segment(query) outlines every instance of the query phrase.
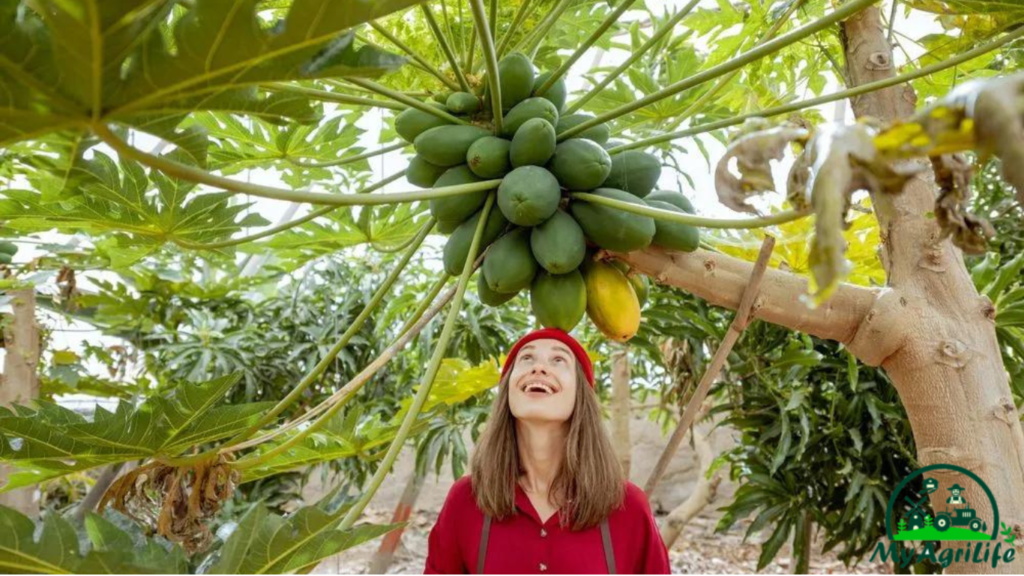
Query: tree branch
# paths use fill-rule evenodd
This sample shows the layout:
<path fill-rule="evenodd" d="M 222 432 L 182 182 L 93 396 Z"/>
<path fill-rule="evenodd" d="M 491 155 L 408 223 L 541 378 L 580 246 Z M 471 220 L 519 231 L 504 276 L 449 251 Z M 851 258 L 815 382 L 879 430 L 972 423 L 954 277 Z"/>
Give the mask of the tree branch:
<path fill-rule="evenodd" d="M 809 308 L 799 297 L 807 292 L 808 279 L 770 267 L 765 273 L 759 296 L 753 307 L 751 317 L 827 339 L 849 344 L 883 291 L 842 283 L 830 300 L 815 309 Z M 609 253 L 662 284 L 680 288 L 715 305 L 734 310 L 738 308 L 743 293 L 754 267 L 753 263 L 723 254 L 700 249 L 690 253 L 663 250 L 656 246 L 644 250 L 625 253 Z"/>
<path fill-rule="evenodd" d="M 383 36 L 391 42 L 397 47 L 411 57 L 429 73 L 434 76 L 451 89 L 455 91 L 459 91 L 459 85 L 454 82 L 439 71 L 427 60 L 385 28 L 375 21 L 370 21 L 369 24 L 375 31 Z"/>

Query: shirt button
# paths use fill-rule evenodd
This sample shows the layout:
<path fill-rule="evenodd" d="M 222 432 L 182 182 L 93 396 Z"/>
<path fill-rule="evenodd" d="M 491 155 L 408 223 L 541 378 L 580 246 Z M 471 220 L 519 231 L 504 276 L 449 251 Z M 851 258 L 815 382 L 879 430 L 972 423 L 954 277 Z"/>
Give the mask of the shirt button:
<path fill-rule="evenodd" d="M 543 563 L 540 563 L 539 567 L 540 571 L 545 571 L 547 570 L 547 566 Z"/>
<path fill-rule="evenodd" d="M 540 532 L 540 536 L 542 537 L 546 537 L 547 535 L 547 534 L 546 530 L 542 528 Z"/>

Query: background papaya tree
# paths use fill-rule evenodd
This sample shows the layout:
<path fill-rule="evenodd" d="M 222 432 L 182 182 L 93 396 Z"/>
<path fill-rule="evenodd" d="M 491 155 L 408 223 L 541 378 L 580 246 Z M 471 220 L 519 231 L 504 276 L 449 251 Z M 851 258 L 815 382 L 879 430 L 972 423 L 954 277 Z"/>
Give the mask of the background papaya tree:
<path fill-rule="evenodd" d="M 3 12 L 2 78 L 11 87 L 1 103 L 5 174 L 14 177 L 0 213 L 8 228 L 23 234 L 56 228 L 98 236 L 97 254 L 112 266 L 130 265 L 170 243 L 187 250 L 229 251 L 245 244 L 262 256 L 268 250 L 292 254 L 293 262 L 361 243 L 403 253 L 372 299 L 316 367 L 275 405 L 216 405 L 238 376 L 224 376 L 83 421 L 51 405 L 3 417 L 4 435 L 23 439 L 19 446 L 4 445 L 1 456 L 26 468 L 9 486 L 72 470 L 143 457 L 149 477 L 171 478 L 159 507 L 177 524 L 163 533 L 196 548 L 206 540 L 203 523 L 236 482 L 310 463 L 311 442 L 336 434 L 338 421 L 371 378 L 412 341 L 446 304 L 452 302 L 417 391 L 366 489 L 356 501 L 332 510 L 306 508 L 284 523 L 302 518 L 318 535 L 350 532 L 422 417 L 485 241 L 483 225 L 468 233 L 466 265 L 447 271 L 459 278 L 451 289 L 442 273 L 420 306 L 401 318 L 400 336 L 359 374 L 302 415 L 276 422 L 321 375 L 371 315 L 436 224 L 426 216 L 399 236 L 382 241 L 395 205 L 492 190 L 497 180 L 400 193 L 371 193 L 401 177 L 401 171 L 376 182 L 347 178 L 341 166 L 399 150 L 403 143 L 374 142 L 375 150 L 342 150 L 329 132 L 294 138 L 302 126 L 318 125 L 325 110 L 367 107 L 382 118 L 408 106 L 457 124 L 466 122 L 423 102 L 426 78 L 442 91 L 479 87 L 486 70 L 492 128 L 501 132 L 499 57 L 513 50 L 551 64 L 552 74 L 535 89 L 542 95 L 617 24 L 633 2 L 598 8 L 560 0 L 547 12 L 529 4 L 459 3 L 465 18 L 454 17 L 446 4 L 422 4 L 411 12 L 411 30 L 429 30 L 439 49 L 428 57 L 396 33 L 399 17 L 380 19 L 412 2 L 11 3 Z M 1004 159 L 1002 175 L 1019 190 L 1019 76 L 971 86 L 939 102 L 926 116 L 895 96 L 890 87 L 955 69 L 954 80 L 1013 71 L 1014 60 L 992 60 L 978 69 L 965 64 L 1009 45 L 1023 34 L 1015 7 L 957 2 L 953 9 L 967 13 L 956 23 L 966 50 L 894 77 L 891 50 L 872 0 L 853 0 L 831 9 L 823 2 L 756 5 L 739 35 L 720 37 L 725 27 L 705 10 L 693 11 L 690 31 L 710 36 L 717 49 L 705 60 L 683 38 L 673 37 L 674 25 L 691 14 L 691 2 L 635 49 L 637 61 L 656 46 L 645 74 L 627 67 L 609 73 L 616 85 L 579 93 L 568 109 L 592 110 L 597 116 L 558 131 L 561 141 L 603 125 L 627 139 L 610 147 L 611 154 L 649 147 L 671 153 L 671 142 L 853 96 L 857 114 L 905 124 L 844 130 L 810 127 L 816 115 L 795 118 L 804 125 L 750 134 L 728 150 L 718 187 L 724 203 L 745 210 L 744 192 L 762 191 L 779 140 L 800 142 L 806 149 L 796 162 L 807 179 L 791 189 L 791 209 L 764 217 L 715 219 L 573 193 L 570 200 L 615 208 L 660 221 L 712 228 L 759 227 L 815 215 L 811 309 L 794 296 L 808 291 L 803 276 L 770 270 L 758 312 L 759 317 L 821 338 L 842 342 L 861 362 L 884 367 L 907 408 L 922 464 L 947 458 L 984 476 L 1013 518 L 1019 515 L 1021 431 L 991 324 L 992 304 L 980 306 L 957 249 L 978 250 L 985 227 L 963 210 L 962 166 L 947 155 L 972 148 Z M 749 264 L 702 250 L 685 253 L 657 249 L 610 254 L 653 278 L 685 289 L 718 305 L 735 306 Z M 840 235 L 848 188 L 868 188 L 878 217 L 889 290 L 869 289 L 843 283 L 845 257 Z M 760 73 L 756 65 L 790 73 L 801 68 L 786 64 L 810 61 L 852 87 L 804 102 L 790 99 L 795 78 Z M 323 206 L 247 236 L 234 236 L 241 228 L 264 224 L 245 204 L 254 197 Z M 305 569 L 289 559 L 256 568 L 245 542 L 222 555 L 220 569 L 249 571 Z M 941 192 L 891 165 L 917 155 L 935 157 Z M 140 503 L 139 472 L 121 478 L 109 496 L 125 510 Z M 289 189 L 229 177 L 243 166 L 273 167 Z M 934 422 L 983 422 L 975 439 L 952 437 Z M 408 55 L 411 63 L 390 85 L 369 81 L 405 61 L 379 48 L 377 42 Z M 185 488 L 214 495 L 202 510 L 174 510 Z M 239 525 L 250 533 L 281 522 L 256 507 Z M 936 404 L 935 388 L 958 386 L 974 401 Z M 740 156 L 744 181 L 728 174 L 727 160 Z M 482 225 L 496 204 L 489 194 L 480 215 Z M 601 100 L 606 94 L 631 94 L 620 104 Z M 343 450 L 322 450 L 325 460 L 351 455 Z M 841 151 L 853 150 L 860 162 L 851 168 Z M 818 73 L 799 80 L 823 89 Z M 127 436 L 152 421 L 145 438 Z M 585 31 L 565 21 L 594 23 Z M 337 184 L 363 193 L 336 193 Z M 749 94 L 765 94 L 765 102 L 751 102 Z"/>

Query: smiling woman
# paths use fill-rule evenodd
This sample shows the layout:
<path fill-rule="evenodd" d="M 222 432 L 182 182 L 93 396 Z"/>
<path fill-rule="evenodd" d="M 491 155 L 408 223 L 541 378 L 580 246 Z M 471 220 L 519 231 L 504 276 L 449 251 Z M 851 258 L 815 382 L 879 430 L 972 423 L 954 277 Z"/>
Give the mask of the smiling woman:
<path fill-rule="evenodd" d="M 512 348 L 505 362 L 490 419 L 472 458 L 472 473 L 455 482 L 430 534 L 425 573 L 671 573 L 668 555 L 644 492 L 624 478 L 607 435 L 595 391 L 592 363 L 583 348 L 571 335 L 559 329 L 545 328 L 525 334 Z"/>

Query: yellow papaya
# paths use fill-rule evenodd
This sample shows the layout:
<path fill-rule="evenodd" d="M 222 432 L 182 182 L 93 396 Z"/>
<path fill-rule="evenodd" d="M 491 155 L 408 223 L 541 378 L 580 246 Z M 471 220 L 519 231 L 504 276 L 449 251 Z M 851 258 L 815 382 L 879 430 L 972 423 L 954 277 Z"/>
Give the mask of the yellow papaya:
<path fill-rule="evenodd" d="M 630 340 L 637 332 L 639 328 L 641 313 L 637 295 L 629 280 L 614 266 L 608 263 L 585 260 L 582 270 L 586 287 L 586 313 L 594 324 L 604 335 L 613 340 L 623 342 Z"/>

